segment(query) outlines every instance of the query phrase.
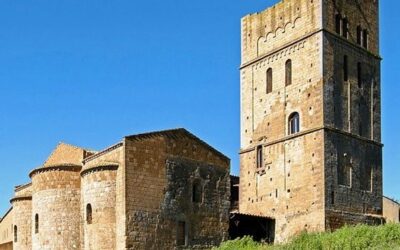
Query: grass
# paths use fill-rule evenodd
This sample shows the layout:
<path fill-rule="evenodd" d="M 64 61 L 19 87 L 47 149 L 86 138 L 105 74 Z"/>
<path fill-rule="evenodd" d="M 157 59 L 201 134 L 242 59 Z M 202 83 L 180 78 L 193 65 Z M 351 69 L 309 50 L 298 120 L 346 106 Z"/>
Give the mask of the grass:
<path fill-rule="evenodd" d="M 332 233 L 312 233 L 310 234 L 304 233 L 293 239 L 290 243 L 283 245 L 268 245 L 255 242 L 250 237 L 246 237 L 225 242 L 219 247 L 212 250 L 304 250 L 312 249 L 323 250 L 345 250 L 372 249 L 377 250 L 400 249 L 400 224 L 387 224 L 380 226 L 368 226 L 364 225 L 352 226 L 347 226 Z"/>

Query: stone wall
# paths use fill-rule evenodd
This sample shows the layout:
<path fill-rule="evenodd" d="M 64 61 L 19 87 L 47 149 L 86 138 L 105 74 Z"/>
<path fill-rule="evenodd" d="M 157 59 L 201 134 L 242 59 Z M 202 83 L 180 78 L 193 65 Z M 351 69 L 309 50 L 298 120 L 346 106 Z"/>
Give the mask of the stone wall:
<path fill-rule="evenodd" d="M 379 225 L 384 223 L 384 219 L 380 216 L 374 216 L 366 214 L 358 213 L 347 213 L 343 211 L 338 210 L 336 211 L 328 210 L 326 213 L 326 229 L 330 231 L 333 231 L 342 227 L 346 225 L 354 225 L 362 223 L 364 224 L 371 225 Z"/>
<path fill-rule="evenodd" d="M 261 168 L 256 168 L 256 151 L 253 150 L 241 153 L 240 164 L 240 190 L 239 211 L 242 213 L 268 217 L 276 219 L 275 238 L 276 242 L 281 242 L 286 240 L 291 237 L 304 231 L 319 231 L 324 230 L 325 225 L 324 216 L 324 152 L 320 144 L 323 139 L 323 131 L 318 131 L 300 136 L 279 143 L 263 144 L 263 164 Z"/>
<path fill-rule="evenodd" d="M 279 51 L 287 45 L 293 43 L 315 31 L 322 26 L 321 21 L 321 5 L 320 1 L 300 0 L 286 0 L 278 3 L 272 7 L 258 13 L 245 16 L 242 20 L 241 24 L 242 32 L 242 65 L 247 64 L 274 51 Z"/>
<path fill-rule="evenodd" d="M 325 136 L 326 164 L 325 172 L 326 180 L 326 206 L 327 210 L 332 210 L 349 212 L 363 214 L 371 214 L 382 215 L 382 161 L 381 146 L 350 136 L 352 135 L 339 134 L 336 132 L 326 132 Z M 350 180 L 346 184 L 340 182 L 339 172 L 341 167 L 345 167 L 344 171 L 348 171 Z"/>
<path fill-rule="evenodd" d="M 81 221 L 80 202 L 81 191 L 80 186 L 81 181 L 80 172 L 81 166 L 67 165 L 58 167 L 46 168 L 42 168 L 31 173 L 33 189 L 32 202 L 32 249 L 36 250 L 56 250 L 79 249 L 80 245 L 80 225 Z M 36 215 L 38 216 L 38 226 L 35 225 Z"/>
<path fill-rule="evenodd" d="M 241 149 L 246 149 L 259 142 L 259 140 L 265 139 L 271 142 L 282 138 L 287 135 L 287 120 L 290 114 L 295 111 L 300 114 L 302 131 L 323 125 L 322 106 L 323 99 L 321 95 L 322 85 L 322 64 L 321 60 L 322 54 L 322 38 L 320 34 L 314 34 L 291 42 L 282 42 L 282 48 L 279 50 L 270 50 L 265 56 L 254 62 L 241 68 Z M 292 60 L 292 84 L 286 88 L 285 84 L 285 64 L 287 60 Z M 266 93 L 266 73 L 268 69 L 272 69 L 272 93 Z M 257 20 L 255 15 L 250 16 Z M 306 24 L 302 27 L 309 27 Z M 250 23 L 250 19 L 245 22 Z M 299 33 L 304 34 L 303 30 Z M 317 25 L 317 19 L 314 24 Z"/>
<path fill-rule="evenodd" d="M 324 151 L 320 143 L 324 141 L 323 130 L 323 114 L 322 41 L 322 34 L 317 32 L 321 27 L 321 1 L 284 1 L 264 11 L 245 17 L 242 21 L 242 50 L 241 87 L 241 119 L 240 190 L 239 209 L 241 213 L 272 217 L 276 219 L 276 241 L 281 242 L 303 231 L 319 231 L 324 229 Z M 249 47 L 248 40 L 261 35 L 264 39 L 263 29 L 278 29 L 277 34 L 266 40 L 265 45 L 261 46 L 262 53 L 256 56 L 253 47 Z M 288 135 L 288 118 L 295 111 L 300 115 L 300 134 Z M 292 84 L 285 87 L 285 64 L 288 59 L 292 61 Z M 272 68 L 272 93 L 266 93 L 266 71 Z M 256 147 L 262 147 L 262 167 L 256 167 Z M 251 31 L 243 28 L 245 23 L 247 27 L 253 27 Z M 252 62 L 242 65 L 250 58 L 254 58 Z M 283 25 L 286 29 L 279 29 Z"/>
<path fill-rule="evenodd" d="M 335 222 L 335 211 L 343 211 L 342 220 L 372 223 L 379 221 L 382 210 L 382 162 L 380 93 L 380 68 L 378 26 L 378 1 L 335 1 L 331 0 L 297 1 L 285 0 L 264 11 L 244 17 L 242 21 L 241 109 L 240 197 L 239 212 L 276 218 L 276 242 L 284 241 L 301 231 L 318 231 L 341 224 Z M 348 20 L 348 39 L 336 33 L 335 22 L 337 13 Z M 296 111 L 300 118 L 300 132 L 294 135 L 288 135 L 288 117 Z M 369 32 L 367 49 L 357 44 L 357 25 Z M 287 86 L 285 63 L 291 59 L 291 84 Z M 267 87 L 267 73 L 272 69 L 272 92 Z M 262 163 L 257 164 L 257 150 L 262 150 Z M 345 180 L 351 182 L 351 188 L 341 185 Z M 346 170 L 351 163 L 353 173 Z M 366 213 L 377 219 L 370 220 Z M 347 55 L 347 66 L 345 71 L 345 57 Z"/>
<path fill-rule="evenodd" d="M 115 212 L 116 186 L 115 180 L 116 176 L 116 169 L 106 169 L 102 170 L 93 170 L 92 172 L 88 172 L 83 175 L 82 182 L 82 213 L 84 228 L 84 249 L 90 250 L 115 249 L 116 223 L 116 216 Z M 88 221 L 87 206 L 90 205 L 92 213 L 90 217 L 90 221 Z"/>
<path fill-rule="evenodd" d="M 92 154 L 87 152 L 83 149 L 75 146 L 63 143 L 59 143 L 55 149 L 52 152 L 46 161 L 45 160 L 44 166 L 51 166 L 63 164 L 68 163 L 70 164 L 81 165 L 82 161 L 86 156 Z"/>
<path fill-rule="evenodd" d="M 119 184 L 117 190 L 117 176 L 123 171 L 120 167 L 123 163 L 123 153 L 124 149 L 121 143 L 118 145 L 86 160 L 81 174 L 82 178 L 81 192 L 82 192 L 81 212 L 82 222 L 82 245 L 83 249 L 93 250 L 122 249 L 117 247 L 117 235 L 121 235 L 121 233 L 117 234 L 117 217 L 119 222 L 125 217 L 123 213 L 116 213 L 117 208 L 121 211 L 122 202 L 117 203 L 117 194 L 121 195 L 121 184 Z M 87 207 L 90 203 L 92 210 L 92 221 L 88 224 L 87 217 Z M 118 224 L 120 228 L 124 229 L 123 224 Z"/>
<path fill-rule="evenodd" d="M 13 207 L 13 223 L 17 228 L 17 242 L 14 242 L 14 249 L 21 250 L 28 250 L 32 249 L 32 242 L 31 238 L 32 236 L 31 232 L 32 228 L 31 229 L 32 221 L 32 185 L 33 184 L 29 183 L 24 185 L 18 186 L 15 189 L 15 195 L 13 199 L 11 199 L 11 203 Z"/>
<path fill-rule="evenodd" d="M 385 197 L 383 197 L 383 216 L 385 219 L 387 223 L 400 223 L 400 204 L 397 202 L 389 198 Z"/>
<path fill-rule="evenodd" d="M 10 208 L 8 212 L 2 217 L 4 218 L 0 218 L 0 250 L 12 250 L 14 238 L 13 228 L 14 228 L 13 220 L 14 214 L 14 209 Z"/>
<path fill-rule="evenodd" d="M 0 244 L 0 250 L 13 250 L 13 243 L 11 242 L 8 243 Z"/>
<path fill-rule="evenodd" d="M 201 244 L 208 245 L 213 245 L 217 244 L 226 237 L 228 226 L 229 198 L 229 159 L 212 149 L 197 138 L 183 130 L 175 130 L 167 132 L 153 133 L 144 136 L 130 137 L 125 138 L 126 148 L 126 162 L 127 190 L 135 190 L 135 192 L 127 192 L 127 249 L 173 249 L 177 247 L 177 229 L 180 222 L 185 222 L 186 239 L 185 240 L 187 247 L 194 248 Z M 191 192 L 189 182 L 197 175 L 204 179 L 204 195 L 207 195 L 207 204 L 200 205 L 196 208 L 191 207 L 191 202 L 188 196 Z M 177 210 L 168 211 L 168 206 L 177 206 Z M 201 211 L 200 207 L 205 207 L 205 212 Z M 215 229 L 208 227 L 218 225 Z M 179 160 L 167 161 L 170 159 L 177 159 Z M 196 215 L 193 209 L 199 213 Z M 178 167 L 181 172 L 176 171 Z M 212 201 L 216 201 L 213 205 Z"/>
<path fill-rule="evenodd" d="M 334 229 L 346 223 L 351 224 L 362 222 L 372 224 L 382 221 L 381 219 L 373 220 L 368 219 L 366 214 L 381 218 L 382 212 L 382 155 L 381 132 L 381 94 L 378 17 L 378 1 L 371 0 L 363 1 L 325 1 L 324 6 L 324 48 L 324 117 L 326 129 L 325 138 L 325 169 L 326 183 L 325 187 L 326 219 L 326 229 Z M 344 37 L 336 33 L 336 14 L 340 14 L 342 19 L 348 19 L 348 36 Z M 368 31 L 368 48 L 363 47 L 357 44 L 357 25 Z M 342 215 L 337 211 L 343 211 Z"/>
<path fill-rule="evenodd" d="M 336 33 L 335 24 L 335 15 L 340 14 L 343 18 L 347 18 L 349 22 L 348 28 L 349 32 L 348 41 L 354 44 L 357 44 L 357 26 L 360 25 L 362 29 L 367 29 L 369 38 L 369 45 L 368 45 L 370 53 L 379 56 L 379 1 L 377 0 L 349 1 L 345 0 L 323 0 L 324 12 L 323 26 L 329 33 Z"/>
<path fill-rule="evenodd" d="M 13 209 L 14 210 L 13 219 L 14 226 L 18 227 L 17 228 L 17 242 L 14 242 L 14 249 L 19 250 L 28 250 L 32 249 L 32 209 L 32 202 L 31 197 L 28 198 L 17 198 L 12 201 Z"/>

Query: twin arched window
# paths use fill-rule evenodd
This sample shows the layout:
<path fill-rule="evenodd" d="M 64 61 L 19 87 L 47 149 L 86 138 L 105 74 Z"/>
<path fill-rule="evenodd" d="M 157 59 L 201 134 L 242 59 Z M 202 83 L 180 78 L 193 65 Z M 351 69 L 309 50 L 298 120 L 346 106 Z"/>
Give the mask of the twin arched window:
<path fill-rule="evenodd" d="M 288 134 L 290 135 L 295 134 L 299 132 L 300 132 L 300 117 L 298 113 L 296 111 L 289 116 L 288 125 Z"/>
<path fill-rule="evenodd" d="M 357 27 L 357 44 L 367 49 L 368 49 L 368 30 L 366 29 L 362 29 L 362 28 L 359 24 Z"/>
<path fill-rule="evenodd" d="M 285 66 L 285 86 L 288 86 L 292 84 L 292 62 L 290 59 L 286 61 Z M 272 92 L 273 90 L 273 72 L 272 68 L 269 68 L 266 73 L 266 93 L 268 94 Z"/>
<path fill-rule="evenodd" d="M 342 18 L 342 16 L 340 14 L 336 14 L 335 19 L 335 29 L 337 34 L 342 36 L 347 39 L 348 37 L 348 31 L 349 23 L 347 18 Z"/>

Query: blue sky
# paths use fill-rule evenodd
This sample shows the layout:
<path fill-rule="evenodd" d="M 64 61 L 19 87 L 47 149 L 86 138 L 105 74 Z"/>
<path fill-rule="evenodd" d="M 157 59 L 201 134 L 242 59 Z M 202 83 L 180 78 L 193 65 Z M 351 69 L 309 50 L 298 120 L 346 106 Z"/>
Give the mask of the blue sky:
<path fill-rule="evenodd" d="M 101 149 L 120 140 L 123 136 L 140 132 L 179 127 L 185 127 L 230 157 L 233 173 L 238 174 L 239 121 L 240 18 L 248 13 L 259 11 L 277 2 L 269 0 L 207 0 L 199 1 L 177 0 L 172 1 L 150 0 L 143 1 L 121 0 L 32 0 L 18 1 L 6 0 L 0 2 L 0 157 L 1 161 L 0 190 L 0 214 L 6 211 L 15 185 L 28 182 L 28 172 L 41 164 L 59 141 L 95 149 Z M 400 105 L 399 66 L 396 59 L 400 57 L 399 43 L 400 35 L 396 26 L 400 1 L 381 1 L 381 51 L 383 58 L 383 140 L 385 144 L 384 155 L 384 190 L 387 195 L 400 198 L 399 177 L 400 150 L 398 144 L 400 137 L 397 126 L 400 122 L 399 110 Z"/>

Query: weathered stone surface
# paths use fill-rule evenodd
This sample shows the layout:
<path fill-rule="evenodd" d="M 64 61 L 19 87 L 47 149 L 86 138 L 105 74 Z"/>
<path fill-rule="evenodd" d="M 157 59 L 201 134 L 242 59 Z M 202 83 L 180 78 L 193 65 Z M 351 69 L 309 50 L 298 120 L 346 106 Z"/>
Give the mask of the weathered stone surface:
<path fill-rule="evenodd" d="M 217 244 L 227 238 L 230 188 L 229 183 L 229 159 L 192 135 L 187 133 L 183 129 L 172 133 L 155 134 L 143 138 L 139 137 L 129 137 L 125 138 L 126 158 L 127 190 L 133 190 L 137 191 L 127 193 L 127 249 L 157 249 L 192 248 L 202 248 Z M 203 201 L 198 204 L 193 204 L 192 197 L 192 185 L 194 180 L 199 181 L 203 191 Z M 185 222 L 186 228 L 186 244 L 177 247 L 177 230 L 180 222 Z"/>
<path fill-rule="evenodd" d="M 398 202 L 386 197 L 384 197 L 383 200 L 383 216 L 388 223 L 400 223 L 400 205 Z"/>
<path fill-rule="evenodd" d="M 276 241 L 281 242 L 303 231 L 322 231 L 326 229 L 333 229 L 346 223 L 380 223 L 382 212 L 382 159 L 380 101 L 380 68 L 378 26 L 378 1 L 371 0 L 360 2 L 355 1 L 307 0 L 285 0 L 264 11 L 244 17 L 242 21 L 241 109 L 240 197 L 239 212 L 276 218 Z M 348 38 L 336 34 L 336 13 L 348 21 Z M 289 116 L 296 111 L 300 118 L 300 132 L 293 135 L 289 134 Z M 368 49 L 357 44 L 357 25 L 368 31 Z M 291 60 L 291 85 L 286 85 L 286 63 Z M 272 69 L 272 93 L 267 88 L 267 72 Z M 262 147 L 262 163 L 257 168 L 257 150 Z M 346 55 L 348 79 L 344 79 L 344 59 Z"/>
<path fill-rule="evenodd" d="M 12 211 L 0 224 L 0 233 L 4 230 L 4 242 L 0 240 L 0 247 L 14 246 L 14 249 L 53 250 L 80 249 L 95 250 L 126 249 L 164 249 L 209 248 L 228 238 L 230 183 L 230 160 L 226 157 L 184 129 L 176 129 L 126 137 L 118 143 L 102 151 L 95 153 L 62 143 L 57 147 L 43 166 L 35 169 L 30 174 L 33 183 L 17 187 L 15 191 L 15 197 L 11 200 L 13 207 Z M 193 200 L 193 190 L 195 182 L 200 187 L 201 201 Z M 18 227 L 18 240 L 13 243 L 10 231 L 13 224 Z M 185 239 L 179 243 L 178 235 L 179 227 L 184 222 L 185 228 L 181 233 Z"/>
<path fill-rule="evenodd" d="M 0 250 L 12 250 L 13 248 L 14 235 L 13 230 L 13 223 L 14 211 L 12 207 L 1 219 L 0 217 Z"/>

